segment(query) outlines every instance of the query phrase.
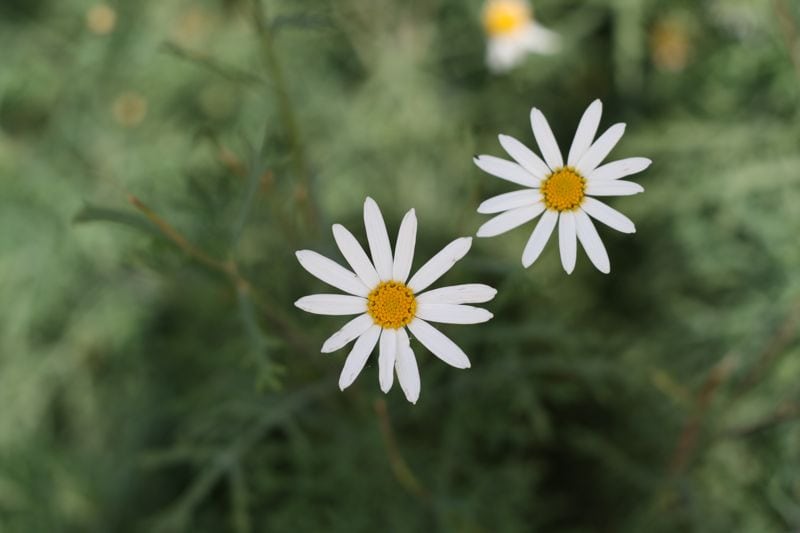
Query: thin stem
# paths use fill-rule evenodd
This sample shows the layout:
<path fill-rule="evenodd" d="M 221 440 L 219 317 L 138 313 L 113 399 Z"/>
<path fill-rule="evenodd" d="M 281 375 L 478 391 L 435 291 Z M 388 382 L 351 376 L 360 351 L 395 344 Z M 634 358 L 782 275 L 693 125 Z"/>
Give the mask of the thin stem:
<path fill-rule="evenodd" d="M 231 495 L 231 509 L 232 529 L 237 533 L 252 533 L 252 524 L 249 513 L 250 497 L 244 474 L 240 463 L 236 462 L 228 472 L 229 488 Z"/>
<path fill-rule="evenodd" d="M 798 28 L 790 6 L 787 0 L 773 0 L 773 6 L 785 44 L 799 81 L 800 81 L 800 32 L 798 32 Z"/>
<path fill-rule="evenodd" d="M 174 42 L 166 42 L 161 46 L 164 51 L 214 72 L 231 81 L 249 84 L 259 84 L 264 83 L 264 80 L 245 71 L 222 63 L 210 56 L 203 53 L 185 48 Z"/>
<path fill-rule="evenodd" d="M 428 492 L 420 483 L 404 459 L 399 450 L 394 434 L 385 400 L 381 398 L 375 401 L 374 407 L 379 423 L 391 469 L 395 477 L 403 488 L 413 495 L 428 504 L 430 496 Z"/>
<path fill-rule="evenodd" d="M 135 196 L 129 195 L 129 202 L 140 211 L 154 224 L 155 224 L 164 236 L 178 246 L 184 253 L 212 269 L 227 275 L 232 275 L 231 264 L 214 259 L 203 251 L 192 244 L 171 225 L 159 216 L 151 209 Z"/>
<path fill-rule="evenodd" d="M 747 425 L 738 427 L 732 428 L 724 432 L 723 436 L 731 438 L 739 438 L 748 437 L 771 429 L 784 423 L 796 420 L 800 417 L 800 406 L 796 403 L 785 403 L 779 407 L 770 415 L 762 419 Z"/>
<path fill-rule="evenodd" d="M 250 429 L 236 438 L 214 456 L 195 478 L 181 496 L 162 517 L 163 522 L 169 526 L 176 524 L 184 528 L 188 523 L 195 509 L 206 498 L 222 477 L 240 466 L 245 457 L 259 442 L 270 428 L 285 422 L 296 413 L 329 392 L 331 387 L 327 379 L 308 386 L 269 406 L 265 413 L 251 425 Z"/>
<path fill-rule="evenodd" d="M 318 218 L 311 194 L 311 172 L 298 124 L 281 65 L 275 52 L 273 30 L 267 19 L 266 11 L 261 0 L 253 0 L 254 21 L 256 30 L 259 37 L 262 60 L 267 71 L 278 100 L 278 109 L 283 128 L 291 149 L 292 159 L 297 185 L 295 197 L 303 210 L 310 228 L 316 229 Z M 269 142 L 266 135 L 263 143 Z M 265 151 L 267 146 L 263 146 L 261 151 Z"/>
<path fill-rule="evenodd" d="M 762 379 L 767 370 L 794 340 L 797 336 L 800 328 L 800 300 L 796 300 L 792 305 L 784 320 L 777 328 L 763 349 L 758 355 L 755 363 L 747 375 L 743 378 L 734 394 L 733 399 L 738 399 L 755 387 Z"/>
<path fill-rule="evenodd" d="M 188 256 L 202 264 L 211 270 L 225 275 L 240 293 L 249 297 L 262 311 L 269 320 L 284 331 L 289 341 L 302 352 L 308 353 L 312 352 L 307 342 L 304 333 L 293 325 L 283 314 L 277 311 L 278 305 L 267 297 L 254 291 L 252 283 L 240 273 L 238 263 L 232 260 L 224 261 L 214 258 L 193 244 L 176 229 L 135 196 L 129 195 L 129 202 L 144 214 L 160 231 L 166 238 L 172 242 Z"/>
<path fill-rule="evenodd" d="M 694 411 L 687 419 L 677 441 L 670 465 L 670 470 L 673 475 L 678 475 L 685 471 L 697 448 L 701 431 L 709 408 L 721 385 L 725 382 L 732 372 L 734 365 L 732 356 L 726 356 L 713 366 L 696 397 Z"/>

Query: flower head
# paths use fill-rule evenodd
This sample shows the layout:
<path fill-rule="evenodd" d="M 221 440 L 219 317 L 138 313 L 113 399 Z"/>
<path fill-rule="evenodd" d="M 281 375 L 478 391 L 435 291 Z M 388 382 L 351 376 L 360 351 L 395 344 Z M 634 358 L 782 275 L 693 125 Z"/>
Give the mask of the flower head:
<path fill-rule="evenodd" d="M 578 239 L 597 269 L 607 274 L 610 270 L 610 260 L 591 219 L 595 219 L 623 233 L 635 233 L 633 221 L 594 197 L 599 196 L 624 196 L 637 194 L 644 190 L 639 184 L 619 179 L 645 170 L 652 163 L 648 158 L 634 157 L 600 165 L 621 138 L 625 129 L 625 124 L 615 124 L 595 140 L 602 113 L 602 103 L 596 99 L 587 109 L 580 122 L 565 163 L 549 125 L 543 114 L 534 107 L 531 112 L 532 129 L 544 160 L 516 139 L 505 135 L 498 136 L 502 146 L 514 162 L 483 154 L 475 158 L 475 164 L 488 173 L 527 188 L 494 197 L 482 203 L 477 212 L 485 214 L 501 213 L 482 225 L 477 232 L 478 237 L 492 237 L 508 231 L 541 216 L 523 252 L 522 263 L 527 268 L 538 258 L 557 224 L 562 267 L 570 274 L 575 266 Z"/>
<path fill-rule="evenodd" d="M 505 72 L 515 67 L 530 53 L 548 54 L 557 51 L 559 43 L 558 35 L 538 24 L 533 18 L 533 12 L 527 0 L 487 0 L 484 6 L 482 17 L 483 27 L 488 39 L 486 60 L 489 68 L 495 72 Z"/>
<path fill-rule="evenodd" d="M 428 323 L 474 324 L 487 321 L 493 316 L 488 310 L 466 304 L 489 302 L 497 292 L 487 285 L 467 284 L 425 291 L 469 251 L 472 238 L 460 238 L 453 241 L 426 263 L 409 279 L 416 240 L 417 220 L 413 208 L 403 217 L 393 255 L 385 224 L 378 205 L 368 197 L 364 206 L 364 218 L 371 260 L 353 235 L 339 223 L 333 226 L 334 239 L 352 271 L 313 251 L 302 250 L 295 253 L 302 267 L 319 279 L 348 294 L 317 294 L 301 298 L 294 304 L 307 312 L 326 315 L 358 315 L 323 343 L 322 353 L 330 353 L 356 340 L 340 375 L 339 386 L 343 390 L 355 381 L 375 346 L 379 345 L 379 380 L 382 391 L 389 392 L 395 371 L 407 399 L 415 404 L 420 394 L 420 378 L 415 357 L 410 345 L 407 329 L 436 356 L 455 368 L 470 368 L 470 362 L 466 354 L 452 341 Z"/>

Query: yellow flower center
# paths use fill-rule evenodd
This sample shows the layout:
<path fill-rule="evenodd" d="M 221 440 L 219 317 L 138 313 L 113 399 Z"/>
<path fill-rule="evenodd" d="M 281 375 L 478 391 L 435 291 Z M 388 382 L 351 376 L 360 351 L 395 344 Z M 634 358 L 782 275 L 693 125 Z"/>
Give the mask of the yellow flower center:
<path fill-rule="evenodd" d="M 552 173 L 542 184 L 540 188 L 544 201 L 546 207 L 551 210 L 562 211 L 567 211 L 575 209 L 580 206 L 583 201 L 585 195 L 586 181 L 576 170 L 570 167 L 564 167 Z"/>
<path fill-rule="evenodd" d="M 483 23 L 486 33 L 491 37 L 509 34 L 517 30 L 522 27 L 530 21 L 532 17 L 532 13 L 528 4 L 522 0 L 489 0 L 486 4 L 483 13 Z"/>
<path fill-rule="evenodd" d="M 413 320 L 417 307 L 417 303 L 413 291 L 400 281 L 387 281 L 380 284 L 368 294 L 367 311 L 377 325 L 389 329 L 397 329 L 405 326 Z"/>

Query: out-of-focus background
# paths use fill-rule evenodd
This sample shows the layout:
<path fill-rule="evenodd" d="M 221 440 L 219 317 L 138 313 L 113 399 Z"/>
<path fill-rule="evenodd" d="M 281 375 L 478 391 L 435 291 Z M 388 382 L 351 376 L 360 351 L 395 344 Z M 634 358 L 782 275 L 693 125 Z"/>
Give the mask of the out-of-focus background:
<path fill-rule="evenodd" d="M 0 4 L 0 476 L 0 532 L 448 531 L 453 532 L 783 532 L 800 530 L 800 149 L 800 8 L 794 0 L 539 0 L 535 18 L 563 36 L 559 55 L 530 57 L 508 74 L 492 75 L 484 63 L 485 43 L 478 0 L 262 0 L 181 0 L 163 1 L 3 0 Z M 375 356 L 355 384 L 342 394 L 335 383 L 347 351 L 322 356 L 318 347 L 345 319 L 307 315 L 292 306 L 297 298 L 325 287 L 298 267 L 292 252 L 308 247 L 340 260 L 329 231 L 333 222 L 345 223 L 365 242 L 360 211 L 367 194 L 379 201 L 393 236 L 405 211 L 415 206 L 421 227 L 415 268 L 456 236 L 473 234 L 486 217 L 474 212 L 481 199 L 513 188 L 473 167 L 473 153 L 502 154 L 495 135 L 507 132 L 533 146 L 527 113 L 534 104 L 546 113 L 564 149 L 586 105 L 598 96 L 606 104 L 602 127 L 624 120 L 629 129 L 611 157 L 646 156 L 655 164 L 637 178 L 647 193 L 609 201 L 638 224 L 635 236 L 598 227 L 613 262 L 611 275 L 598 274 L 581 251 L 574 275 L 562 272 L 554 240 L 530 270 L 521 269 L 520 255 L 532 225 L 476 244 L 441 283 L 484 282 L 499 288 L 489 324 L 443 328 L 473 359 L 470 371 L 451 369 L 416 344 L 423 389 L 417 406 L 408 404 L 397 386 L 385 397 L 378 388 Z"/>

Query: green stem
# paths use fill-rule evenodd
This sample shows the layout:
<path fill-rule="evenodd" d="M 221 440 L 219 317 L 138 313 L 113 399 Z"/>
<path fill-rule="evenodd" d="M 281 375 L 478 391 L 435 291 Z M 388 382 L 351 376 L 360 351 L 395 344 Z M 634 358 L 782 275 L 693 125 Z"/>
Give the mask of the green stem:
<path fill-rule="evenodd" d="M 278 101 L 278 108 L 281 122 L 291 151 L 295 177 L 298 185 L 296 199 L 305 215 L 307 223 L 311 229 L 316 229 L 318 217 L 311 195 L 311 172 L 302 138 L 290 96 L 287 87 L 282 68 L 274 49 L 274 36 L 273 29 L 267 21 L 267 16 L 262 0 L 253 0 L 254 19 L 256 30 L 260 40 L 262 59 L 269 76 Z M 263 143 L 267 143 L 266 135 Z"/>

